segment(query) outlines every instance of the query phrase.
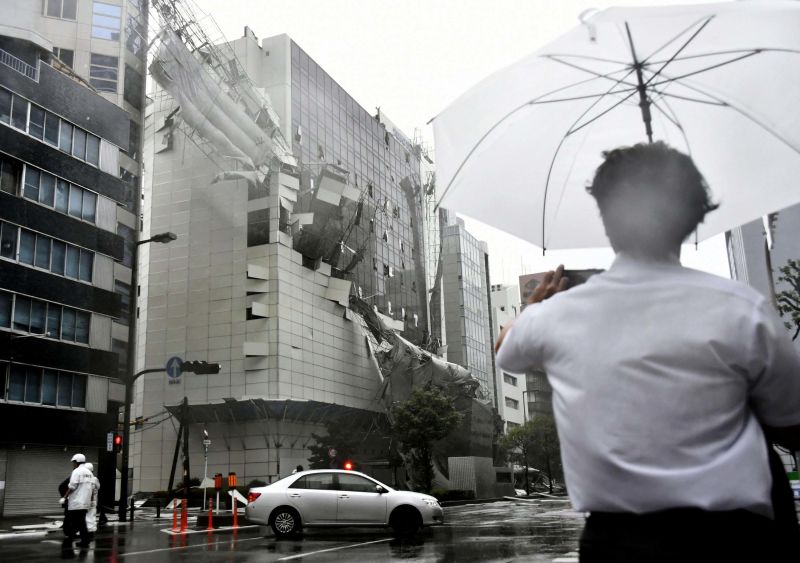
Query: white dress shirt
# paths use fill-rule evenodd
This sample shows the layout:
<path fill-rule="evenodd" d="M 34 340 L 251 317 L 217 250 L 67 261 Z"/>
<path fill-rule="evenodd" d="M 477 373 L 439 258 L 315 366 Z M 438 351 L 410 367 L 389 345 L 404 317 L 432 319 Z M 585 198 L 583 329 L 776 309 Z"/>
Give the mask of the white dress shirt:
<path fill-rule="evenodd" d="M 774 428 L 800 424 L 800 358 L 767 298 L 741 283 L 681 267 L 678 262 L 646 262 L 619 254 L 609 271 L 590 278 L 588 282 L 525 309 L 513 325 L 499 351 L 496 364 L 503 370 L 516 373 L 539 367 L 545 371 L 553 388 L 553 404 L 561 445 L 565 477 L 571 501 L 576 510 L 641 513 L 679 507 L 695 507 L 717 511 L 743 508 L 772 518 L 770 495 L 771 480 L 765 439 L 759 421 Z"/>

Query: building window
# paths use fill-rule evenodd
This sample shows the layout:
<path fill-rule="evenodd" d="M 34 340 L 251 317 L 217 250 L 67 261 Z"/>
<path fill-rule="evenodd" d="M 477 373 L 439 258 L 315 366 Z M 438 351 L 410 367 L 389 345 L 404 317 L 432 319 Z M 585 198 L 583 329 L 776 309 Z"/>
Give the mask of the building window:
<path fill-rule="evenodd" d="M 42 204 L 61 212 L 94 224 L 96 220 L 97 195 L 93 192 L 71 184 L 46 172 L 40 170 L 31 166 L 26 166 L 25 181 L 23 197 Z"/>
<path fill-rule="evenodd" d="M 13 195 L 17 195 L 19 193 L 19 189 L 22 167 L 20 163 L 14 160 L 0 156 L 0 190 Z"/>
<path fill-rule="evenodd" d="M 90 76 L 90 84 L 95 87 L 98 91 L 115 93 L 117 92 L 118 72 L 118 57 L 91 53 Z"/>
<path fill-rule="evenodd" d="M 134 107 L 140 111 L 142 107 L 142 94 L 143 82 L 141 74 L 128 65 L 125 65 L 124 86 L 124 99 Z"/>
<path fill-rule="evenodd" d="M 144 55 L 144 48 L 146 37 L 146 28 L 133 13 L 128 13 L 126 25 L 126 47 L 135 57 L 142 59 Z"/>
<path fill-rule="evenodd" d="M 122 7 L 98 2 L 93 2 L 92 32 L 92 37 L 114 41 L 119 41 L 120 37 Z"/>
<path fill-rule="evenodd" d="M 117 228 L 117 234 L 122 237 L 124 240 L 123 250 L 124 248 L 122 264 L 128 267 L 132 267 L 133 261 L 135 231 L 129 227 L 121 223 L 118 223 Z"/>
<path fill-rule="evenodd" d="M 121 298 L 121 307 L 122 315 L 115 320 L 121 324 L 127 326 L 129 325 L 130 292 L 130 284 L 124 282 L 119 280 L 115 280 L 115 293 L 119 294 Z"/>
<path fill-rule="evenodd" d="M 28 118 L 28 101 L 17 96 L 13 96 L 11 111 L 11 120 L 10 122 L 12 126 L 25 132 Z"/>
<path fill-rule="evenodd" d="M 505 406 L 512 409 L 518 410 L 519 408 L 519 402 L 518 400 L 507 397 L 505 397 Z"/>
<path fill-rule="evenodd" d="M 250 247 L 269 243 L 269 209 L 248 212 L 247 225 L 247 246 Z"/>
<path fill-rule="evenodd" d="M 0 222 L 0 240 L 2 240 L 2 257 L 24 264 L 47 270 L 55 274 L 91 283 L 93 276 L 94 252 L 61 241 L 17 226 L 9 223 Z M 16 242 L 18 238 L 20 242 L 18 258 L 16 252 Z"/>
<path fill-rule="evenodd" d="M 63 19 L 75 20 L 77 13 L 77 0 L 46 0 L 45 5 L 46 15 L 52 17 Z"/>
<path fill-rule="evenodd" d="M 517 386 L 517 378 L 506 373 L 503 374 L 504 382 L 507 384 L 514 385 L 512 386 Z"/>
<path fill-rule="evenodd" d="M 53 50 L 54 55 L 63 63 L 70 68 L 74 68 L 74 50 L 66 49 L 58 47 L 54 47 Z"/>
<path fill-rule="evenodd" d="M 12 401 L 53 406 L 77 408 L 85 408 L 86 398 L 87 377 L 82 374 L 77 374 L 29 366 L 14 364 L 10 370 L 7 386 L 8 392 L 8 400 Z M 5 384 L 6 370 L 2 370 L 2 383 Z"/>

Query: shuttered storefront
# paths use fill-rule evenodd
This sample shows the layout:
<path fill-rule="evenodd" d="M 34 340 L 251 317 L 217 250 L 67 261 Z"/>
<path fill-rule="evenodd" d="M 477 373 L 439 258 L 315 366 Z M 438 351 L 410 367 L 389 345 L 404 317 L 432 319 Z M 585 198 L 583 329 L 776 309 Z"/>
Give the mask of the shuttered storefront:
<path fill-rule="evenodd" d="M 70 459 L 75 452 L 71 450 L 66 451 L 62 448 L 53 448 L 29 446 L 24 450 L 18 449 L 8 449 L 5 496 L 3 516 L 36 515 L 55 515 L 63 513 L 58 501 L 58 485 L 69 476 L 72 470 Z M 97 467 L 98 451 L 95 449 L 81 452 Z"/>

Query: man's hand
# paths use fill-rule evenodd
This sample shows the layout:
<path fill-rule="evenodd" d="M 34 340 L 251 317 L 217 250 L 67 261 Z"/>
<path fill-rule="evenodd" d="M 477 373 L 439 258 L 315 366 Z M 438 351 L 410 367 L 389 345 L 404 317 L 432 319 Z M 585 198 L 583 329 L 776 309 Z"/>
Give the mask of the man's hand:
<path fill-rule="evenodd" d="M 540 283 L 531 294 L 528 299 L 527 304 L 533 304 L 538 303 L 549 298 L 556 293 L 566 290 L 568 287 L 569 279 L 563 276 L 564 266 L 560 264 L 555 271 L 547 272 Z M 504 326 L 499 335 L 495 344 L 495 352 L 498 352 L 502 343 L 513 324 L 513 320 Z"/>
<path fill-rule="evenodd" d="M 549 298 L 556 293 L 566 290 L 569 282 L 568 278 L 563 276 L 564 266 L 560 264 L 555 271 L 550 271 L 545 274 L 542 281 L 529 296 L 527 303 L 530 304 L 538 303 Z"/>
<path fill-rule="evenodd" d="M 62 507 L 64 506 L 66 502 L 66 498 L 62 497 L 59 500 L 59 502 Z"/>

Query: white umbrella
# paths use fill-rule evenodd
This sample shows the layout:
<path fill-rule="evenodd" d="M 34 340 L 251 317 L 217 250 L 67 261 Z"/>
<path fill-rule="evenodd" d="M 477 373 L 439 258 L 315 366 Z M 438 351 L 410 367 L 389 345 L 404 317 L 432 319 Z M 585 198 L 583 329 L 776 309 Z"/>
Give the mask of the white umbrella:
<path fill-rule="evenodd" d="M 800 201 L 800 1 L 744 1 L 716 4 L 637 8 L 613 8 L 580 17 L 582 24 L 531 55 L 489 77 L 466 92 L 433 120 L 440 204 L 547 249 L 608 246 L 594 199 L 585 192 L 604 150 L 659 139 L 692 156 L 708 182 L 720 209 L 708 215 L 696 234 L 699 241 Z"/>

